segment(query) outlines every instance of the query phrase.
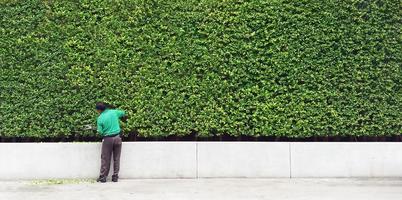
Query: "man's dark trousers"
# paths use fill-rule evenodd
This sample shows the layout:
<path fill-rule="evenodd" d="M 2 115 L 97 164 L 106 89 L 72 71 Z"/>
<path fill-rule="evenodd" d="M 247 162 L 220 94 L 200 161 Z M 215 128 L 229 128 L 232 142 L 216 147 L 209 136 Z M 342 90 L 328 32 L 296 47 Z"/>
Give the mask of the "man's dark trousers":
<path fill-rule="evenodd" d="M 114 173 L 113 171 L 113 176 L 118 176 L 119 171 L 120 167 L 120 157 L 121 153 L 122 141 L 121 137 L 119 135 L 112 137 L 104 137 L 102 143 L 101 162 L 100 177 L 105 178 L 103 177 L 107 177 L 109 173 L 111 160 L 113 154 L 113 163 L 114 161 L 113 167 Z"/>

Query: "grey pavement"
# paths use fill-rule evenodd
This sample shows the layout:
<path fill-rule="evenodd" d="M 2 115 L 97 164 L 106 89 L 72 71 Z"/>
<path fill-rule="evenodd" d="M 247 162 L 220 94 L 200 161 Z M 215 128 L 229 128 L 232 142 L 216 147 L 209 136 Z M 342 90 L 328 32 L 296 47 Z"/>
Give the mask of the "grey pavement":
<path fill-rule="evenodd" d="M 136 179 L 134 180 L 122 180 L 118 183 L 113 183 L 109 182 L 104 184 L 85 182 L 87 183 L 53 184 L 34 184 L 30 181 L 6 181 L 0 182 L 0 200 L 94 200 L 189 200 L 232 200 L 249 199 L 280 200 L 284 199 L 301 200 L 402 200 L 402 179 L 143 179 Z"/>

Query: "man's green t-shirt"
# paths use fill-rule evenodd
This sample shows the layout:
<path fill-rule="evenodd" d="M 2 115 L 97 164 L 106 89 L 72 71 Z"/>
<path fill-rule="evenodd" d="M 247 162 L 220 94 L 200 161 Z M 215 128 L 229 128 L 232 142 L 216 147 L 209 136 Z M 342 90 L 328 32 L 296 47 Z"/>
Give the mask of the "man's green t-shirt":
<path fill-rule="evenodd" d="M 123 117 L 125 114 L 125 112 L 121 110 L 105 109 L 107 110 L 103 111 L 97 119 L 97 131 L 103 136 L 107 136 L 112 135 L 119 134 L 121 130 L 120 128 L 119 119 Z"/>

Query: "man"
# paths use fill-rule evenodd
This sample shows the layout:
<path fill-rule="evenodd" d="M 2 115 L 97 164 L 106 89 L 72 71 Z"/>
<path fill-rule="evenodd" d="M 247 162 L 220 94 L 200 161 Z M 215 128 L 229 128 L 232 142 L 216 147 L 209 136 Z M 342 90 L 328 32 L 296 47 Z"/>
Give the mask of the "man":
<path fill-rule="evenodd" d="M 107 104 L 100 102 L 96 104 L 96 109 L 100 116 L 97 119 L 97 130 L 103 138 L 102 142 L 101 159 L 101 164 L 100 175 L 97 181 L 100 182 L 105 183 L 110 170 L 110 166 L 112 155 L 114 164 L 113 167 L 114 173 L 113 171 L 112 181 L 117 183 L 120 164 L 120 157 L 122 144 L 122 140 L 120 136 L 121 129 L 120 127 L 119 120 L 125 120 L 125 112 L 121 110 L 111 109 L 108 108 Z"/>

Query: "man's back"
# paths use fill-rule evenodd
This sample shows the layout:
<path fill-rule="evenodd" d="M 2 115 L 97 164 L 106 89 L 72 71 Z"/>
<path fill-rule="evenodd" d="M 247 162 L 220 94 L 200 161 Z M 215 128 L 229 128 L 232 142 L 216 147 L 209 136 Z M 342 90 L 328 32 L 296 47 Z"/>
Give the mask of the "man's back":
<path fill-rule="evenodd" d="M 119 119 L 125 115 L 125 111 L 120 110 L 107 109 L 101 113 L 97 120 L 97 124 L 98 132 L 103 136 L 105 136 L 119 134 L 121 130 L 120 128 Z"/>

